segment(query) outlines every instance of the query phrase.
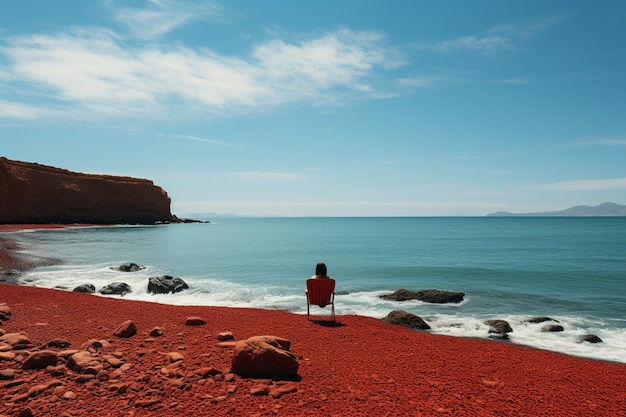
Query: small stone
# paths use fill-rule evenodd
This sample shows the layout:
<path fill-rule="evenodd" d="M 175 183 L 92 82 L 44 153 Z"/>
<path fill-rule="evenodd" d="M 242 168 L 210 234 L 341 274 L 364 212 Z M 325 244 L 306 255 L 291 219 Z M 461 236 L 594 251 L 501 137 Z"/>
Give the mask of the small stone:
<path fill-rule="evenodd" d="M 14 379 L 15 375 L 15 372 L 12 370 L 6 369 L 8 370 L 0 370 L 0 380 L 10 380 Z"/>
<path fill-rule="evenodd" d="M 203 319 L 198 317 L 192 316 L 194 317 L 188 317 L 185 322 L 185 325 L 190 326 L 196 326 L 205 325 L 206 323 L 207 322 Z"/>
<path fill-rule="evenodd" d="M 34 414 L 31 408 L 24 408 L 18 415 L 18 417 L 34 417 Z"/>
<path fill-rule="evenodd" d="M 221 371 L 213 367 L 206 367 L 208 368 L 203 368 L 199 369 L 196 373 L 200 375 L 201 378 L 206 378 L 210 376 L 213 377 L 222 373 Z"/>
<path fill-rule="evenodd" d="M 63 394 L 62 398 L 66 400 L 72 400 L 76 399 L 76 394 L 72 391 L 68 391 Z"/>
<path fill-rule="evenodd" d="M 145 267 L 131 262 L 129 262 L 121 265 L 115 268 L 110 268 L 116 270 L 117 270 L 121 272 L 136 272 L 140 270 L 145 269 Z"/>
<path fill-rule="evenodd" d="M 47 342 L 46 347 L 62 348 L 66 348 L 70 346 L 72 344 L 68 341 L 63 339 L 54 339 Z"/>
<path fill-rule="evenodd" d="M 96 374 L 96 379 L 101 382 L 108 381 L 110 377 L 110 374 L 106 371 L 102 370 Z"/>
<path fill-rule="evenodd" d="M 12 314 L 12 312 L 10 308 L 7 303 L 0 303 L 0 314 L 1 314 L 6 317 L 10 317 Z"/>
<path fill-rule="evenodd" d="M 86 350 L 90 349 L 91 348 L 96 349 L 100 349 L 110 347 L 110 343 L 107 340 L 90 339 L 81 346 L 81 349 Z"/>
<path fill-rule="evenodd" d="M 217 340 L 222 342 L 227 341 L 233 340 L 235 339 L 233 333 L 229 331 L 225 331 L 225 332 L 218 333 L 217 338 Z"/>
<path fill-rule="evenodd" d="M 149 334 L 150 337 L 159 337 L 163 335 L 165 330 L 160 327 L 156 327 L 152 329 Z"/>
<path fill-rule="evenodd" d="M 46 368 L 46 372 L 48 373 L 52 376 L 65 376 L 67 373 L 66 367 L 62 365 L 57 365 L 59 366 L 50 366 Z"/>
<path fill-rule="evenodd" d="M 175 363 L 184 360 L 184 356 L 181 354 L 177 352 L 169 352 L 171 353 L 167 353 L 166 356 L 167 360 L 171 363 Z"/>
<path fill-rule="evenodd" d="M 534 317 L 527 320 L 526 321 L 526 322 L 533 323 L 540 323 L 548 321 L 553 321 L 558 323 L 558 320 L 556 320 L 550 317 L 542 316 L 540 317 Z"/>
<path fill-rule="evenodd" d="M 105 361 L 114 368 L 118 368 L 122 366 L 125 362 L 125 361 L 112 355 L 107 355 L 103 357 Z"/>
<path fill-rule="evenodd" d="M 22 369 L 25 370 L 40 369 L 44 369 L 48 366 L 56 366 L 58 359 L 57 353 L 52 351 L 45 350 L 38 352 L 34 353 L 28 356 L 22 364 Z"/>
<path fill-rule="evenodd" d="M 250 388 L 250 394 L 254 396 L 268 395 L 269 393 L 269 388 L 268 384 L 258 384 Z"/>
<path fill-rule="evenodd" d="M 124 338 L 128 338 L 134 336 L 137 332 L 137 328 L 133 321 L 131 320 L 127 320 L 118 327 L 115 331 L 113 335 L 117 337 Z"/>
<path fill-rule="evenodd" d="M 89 368 L 99 364 L 99 360 L 90 353 L 92 352 L 86 351 L 79 351 L 70 356 L 67 361 L 66 366 L 71 370 L 75 372 L 85 372 Z"/>
<path fill-rule="evenodd" d="M 155 399 L 145 399 L 136 401 L 135 404 L 138 407 L 143 407 L 145 408 L 150 407 L 159 403 L 162 400 L 158 399 L 154 398 Z"/>
<path fill-rule="evenodd" d="M 0 337 L 0 342 L 3 342 L 11 346 L 15 349 L 19 349 L 19 345 L 30 345 L 31 343 L 29 339 L 24 334 L 20 333 L 6 333 Z"/>
<path fill-rule="evenodd" d="M 80 383 L 85 383 L 92 380 L 96 378 L 96 375 L 94 374 L 82 374 L 76 378 L 75 382 Z"/>
<path fill-rule="evenodd" d="M 600 337 L 594 334 L 589 334 L 581 337 L 580 340 L 581 342 L 596 343 L 602 343 L 603 341 Z"/>
<path fill-rule="evenodd" d="M 547 326 L 543 326 L 541 330 L 543 332 L 560 332 L 564 331 L 564 330 L 563 326 L 559 325 L 545 325 Z"/>

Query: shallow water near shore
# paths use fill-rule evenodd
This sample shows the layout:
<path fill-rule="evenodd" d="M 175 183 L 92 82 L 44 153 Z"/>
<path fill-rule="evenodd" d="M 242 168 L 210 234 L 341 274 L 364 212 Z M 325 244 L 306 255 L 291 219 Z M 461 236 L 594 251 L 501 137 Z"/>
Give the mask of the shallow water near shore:
<path fill-rule="evenodd" d="M 337 280 L 336 310 L 338 314 L 358 314 L 381 318 L 397 308 L 422 316 L 435 333 L 467 337 L 488 337 L 487 319 L 506 319 L 514 329 L 510 336 L 511 342 L 574 355 L 626 363 L 626 218 L 456 218 L 226 218 L 207 224 L 76 228 L 15 233 L 11 236 L 23 243 L 28 254 L 63 259 L 63 264 L 38 268 L 20 276 L 20 284 L 51 288 L 60 287 L 70 290 L 80 284 L 91 283 L 98 289 L 109 283 L 122 281 L 131 285 L 133 292 L 124 298 L 182 305 L 207 305 L 277 309 L 306 314 L 304 280 L 313 274 L 317 261 L 327 262 L 329 274 Z M 433 288 L 467 293 L 461 304 L 435 305 L 416 301 L 396 302 L 382 300 L 378 297 L 399 288 L 414 290 Z M 147 278 L 165 274 L 182 277 L 192 288 L 179 294 L 153 295 L 147 293 Z M 564 332 L 548 333 L 540 331 L 546 323 L 531 324 L 524 321 L 535 316 L 551 316 L 564 327 Z M 127 274 L 110 268 L 127 262 L 134 262 L 147 267 L 141 271 Z M 599 344 L 581 343 L 579 337 L 590 333 L 598 335 L 604 342 Z"/>

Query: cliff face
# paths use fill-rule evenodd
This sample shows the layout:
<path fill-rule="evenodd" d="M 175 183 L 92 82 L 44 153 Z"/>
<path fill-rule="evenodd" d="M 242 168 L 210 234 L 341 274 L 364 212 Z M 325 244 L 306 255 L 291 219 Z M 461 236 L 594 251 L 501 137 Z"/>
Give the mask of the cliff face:
<path fill-rule="evenodd" d="M 10 160 L 0 157 L 0 223 L 11 224 L 24 223 L 62 223 L 123 224 L 130 223 L 150 224 L 160 221 L 171 221 L 170 199 L 165 191 L 149 180 L 125 177 L 76 173 L 61 169 L 37 164 Z"/>

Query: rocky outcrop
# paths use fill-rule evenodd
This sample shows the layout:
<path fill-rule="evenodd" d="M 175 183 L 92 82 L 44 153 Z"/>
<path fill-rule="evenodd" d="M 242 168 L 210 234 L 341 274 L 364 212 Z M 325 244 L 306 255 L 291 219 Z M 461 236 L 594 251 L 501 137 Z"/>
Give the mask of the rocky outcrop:
<path fill-rule="evenodd" d="M 153 277 L 149 278 L 148 287 L 148 293 L 159 294 L 177 293 L 189 288 L 188 284 L 183 280 L 181 278 L 165 275 L 158 277 Z"/>
<path fill-rule="evenodd" d="M 381 320 L 390 324 L 398 325 L 409 328 L 415 330 L 428 330 L 432 328 L 420 317 L 414 314 L 401 310 L 393 310 L 385 317 Z"/>
<path fill-rule="evenodd" d="M 505 320 L 493 319 L 495 320 L 488 320 L 484 323 L 490 326 L 488 333 L 495 333 L 500 334 L 513 332 L 513 330 L 509 323 Z"/>
<path fill-rule="evenodd" d="M 544 332 L 560 332 L 564 331 L 564 327 L 560 325 L 552 324 L 548 325 L 546 325 L 541 328 L 541 331 Z"/>
<path fill-rule="evenodd" d="M 91 294 L 95 293 L 96 290 L 94 285 L 92 284 L 81 284 L 73 289 L 72 291 L 74 292 L 78 292 L 82 293 Z"/>
<path fill-rule="evenodd" d="M 105 295 L 119 295 L 124 296 L 132 291 L 130 285 L 122 282 L 116 282 L 107 285 L 98 291 L 99 293 Z"/>
<path fill-rule="evenodd" d="M 597 343 L 602 343 L 603 341 L 600 337 L 594 334 L 588 334 L 580 337 L 580 342 Z"/>
<path fill-rule="evenodd" d="M 414 291 L 403 289 L 398 289 L 393 293 L 380 295 L 381 299 L 396 301 L 405 301 L 414 299 L 425 302 L 441 304 L 446 303 L 460 303 L 466 294 L 462 292 L 455 292 L 438 290 L 434 289 Z"/>
<path fill-rule="evenodd" d="M 110 269 L 116 270 L 122 272 L 136 272 L 145 269 L 145 266 L 143 266 L 130 262 L 121 265 L 117 267 L 113 267 Z"/>
<path fill-rule="evenodd" d="M 534 324 L 538 323 L 542 323 L 548 321 L 553 321 L 558 323 L 559 321 L 550 317 L 542 316 L 538 316 L 540 317 L 535 317 L 525 320 L 526 322 L 530 323 L 534 323 Z"/>
<path fill-rule="evenodd" d="M 160 222 L 169 222 L 173 220 L 170 210 L 170 199 L 165 191 L 150 180 L 117 176 L 78 173 L 39 164 L 15 161 L 0 157 L 0 223 L 8 224 L 31 223 L 62 223 L 67 224 L 78 223 L 101 224 L 152 224 Z"/>

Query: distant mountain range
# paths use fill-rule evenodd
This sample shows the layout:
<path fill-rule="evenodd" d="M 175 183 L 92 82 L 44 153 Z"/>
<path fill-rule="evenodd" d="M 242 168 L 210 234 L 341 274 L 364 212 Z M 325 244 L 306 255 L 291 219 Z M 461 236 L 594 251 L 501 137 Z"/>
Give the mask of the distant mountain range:
<path fill-rule="evenodd" d="M 513 213 L 501 211 L 489 214 L 487 216 L 556 216 L 583 216 L 587 217 L 596 216 L 626 216 L 626 206 L 608 202 L 595 206 L 584 205 L 571 207 L 565 210 L 527 213 Z"/>

